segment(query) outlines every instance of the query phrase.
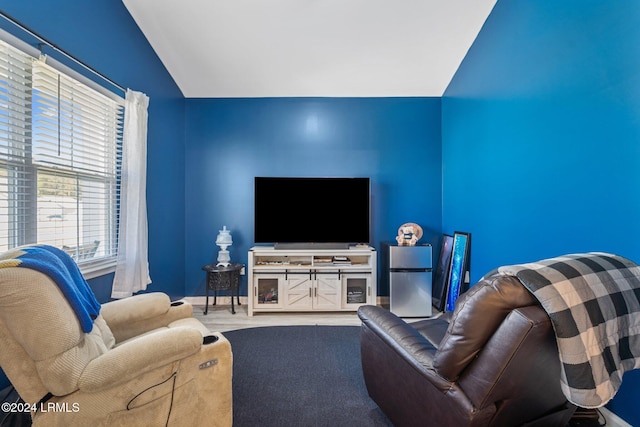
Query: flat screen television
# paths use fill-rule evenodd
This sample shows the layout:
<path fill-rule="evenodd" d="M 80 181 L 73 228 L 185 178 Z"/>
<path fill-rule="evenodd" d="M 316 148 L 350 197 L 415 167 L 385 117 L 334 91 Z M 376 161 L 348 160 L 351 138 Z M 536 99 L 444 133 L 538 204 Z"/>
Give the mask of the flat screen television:
<path fill-rule="evenodd" d="M 339 248 L 360 243 L 368 244 L 370 240 L 370 178 L 275 177 L 256 177 L 254 188 L 254 238 L 256 243 L 272 243 L 278 248 L 297 248 L 316 247 Z"/>

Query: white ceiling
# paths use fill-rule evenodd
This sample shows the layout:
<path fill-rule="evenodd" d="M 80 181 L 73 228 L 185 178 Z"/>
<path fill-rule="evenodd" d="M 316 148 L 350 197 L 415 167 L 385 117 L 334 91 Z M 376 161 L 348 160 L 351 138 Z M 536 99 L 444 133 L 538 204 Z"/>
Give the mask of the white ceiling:
<path fill-rule="evenodd" d="M 495 4 L 495 0 L 162 0 L 122 0 L 186 98 L 251 97 L 378 97 L 401 96 L 441 96 Z"/>

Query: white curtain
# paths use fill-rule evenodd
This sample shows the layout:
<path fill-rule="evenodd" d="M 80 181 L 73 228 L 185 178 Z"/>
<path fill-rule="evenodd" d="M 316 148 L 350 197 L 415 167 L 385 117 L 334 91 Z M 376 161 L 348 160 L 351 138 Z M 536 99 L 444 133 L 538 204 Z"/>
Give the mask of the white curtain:
<path fill-rule="evenodd" d="M 112 298 L 122 298 L 130 296 L 134 293 L 146 289 L 151 280 L 149 275 L 148 258 L 148 236 L 146 194 L 147 123 L 148 117 L 147 110 L 149 99 L 145 94 L 127 89 L 125 101 L 125 110 L 123 140 L 123 157 L 117 259 L 117 263 L 112 291 Z"/>

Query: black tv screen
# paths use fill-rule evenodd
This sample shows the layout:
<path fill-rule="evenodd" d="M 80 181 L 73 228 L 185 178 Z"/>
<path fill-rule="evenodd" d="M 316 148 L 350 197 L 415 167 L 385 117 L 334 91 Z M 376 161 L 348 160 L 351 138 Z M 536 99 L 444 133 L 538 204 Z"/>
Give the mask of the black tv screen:
<path fill-rule="evenodd" d="M 370 243 L 370 178 L 324 178 L 256 177 L 254 189 L 254 231 L 255 243 L 291 244 L 310 244 L 319 243 L 323 244 L 340 243 L 345 244 Z"/>

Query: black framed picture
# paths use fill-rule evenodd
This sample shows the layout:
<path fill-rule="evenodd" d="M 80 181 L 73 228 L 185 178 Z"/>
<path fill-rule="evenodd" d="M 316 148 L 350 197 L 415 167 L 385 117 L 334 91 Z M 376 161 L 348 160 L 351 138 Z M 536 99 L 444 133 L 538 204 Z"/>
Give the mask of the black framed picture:
<path fill-rule="evenodd" d="M 438 311 L 444 311 L 448 286 L 448 279 L 453 243 L 453 236 L 445 234 L 444 233 L 438 259 L 434 273 L 432 291 L 432 306 Z"/>
<path fill-rule="evenodd" d="M 467 288 L 466 284 L 469 280 L 470 248 L 471 237 L 470 233 L 461 232 L 455 231 L 453 238 L 451 260 L 448 275 L 447 297 L 445 311 L 453 311 L 459 295 Z"/>

